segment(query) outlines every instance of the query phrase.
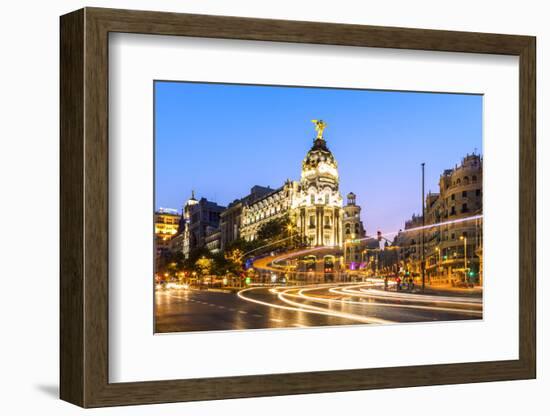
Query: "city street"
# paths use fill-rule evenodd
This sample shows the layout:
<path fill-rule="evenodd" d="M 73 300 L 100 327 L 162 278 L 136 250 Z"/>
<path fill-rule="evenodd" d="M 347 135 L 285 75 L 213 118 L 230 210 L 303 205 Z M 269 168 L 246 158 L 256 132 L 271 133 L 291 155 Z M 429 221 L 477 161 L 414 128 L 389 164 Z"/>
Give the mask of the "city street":
<path fill-rule="evenodd" d="M 414 322 L 446 321 L 482 318 L 482 300 L 480 296 L 460 296 L 452 294 L 420 294 L 391 290 L 385 291 L 380 280 L 356 284 L 327 284 L 304 286 L 267 286 L 249 287 L 238 292 L 188 289 L 156 289 L 156 332 L 175 332 L 277 328 L 285 328 L 361 324 L 384 324 Z"/>

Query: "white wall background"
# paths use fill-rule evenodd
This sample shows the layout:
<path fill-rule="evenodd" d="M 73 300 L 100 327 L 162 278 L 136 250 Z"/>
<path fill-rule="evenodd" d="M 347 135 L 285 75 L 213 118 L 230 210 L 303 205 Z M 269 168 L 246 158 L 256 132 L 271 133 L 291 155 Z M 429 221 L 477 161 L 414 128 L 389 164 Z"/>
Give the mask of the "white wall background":
<path fill-rule="evenodd" d="M 550 385 L 550 365 L 544 350 L 549 334 L 541 330 L 545 321 L 544 301 L 550 298 L 543 276 L 549 262 L 543 256 L 550 229 L 541 212 L 548 207 L 548 191 L 542 192 L 550 170 L 542 166 L 550 161 L 550 147 L 545 141 L 545 103 L 550 100 L 550 63 L 550 29 L 545 2 L 527 0 L 447 1 L 411 0 L 361 1 L 234 0 L 226 2 L 212 0 L 153 1 L 149 0 L 89 1 L 54 0 L 47 2 L 20 1 L 3 3 L 0 19 L 2 59 L 0 63 L 0 180 L 2 195 L 0 206 L 0 275 L 2 279 L 0 303 L 1 336 L 0 349 L 0 408 L 4 414 L 44 414 L 69 415 L 81 413 L 81 409 L 58 400 L 58 176 L 59 172 L 58 123 L 59 53 L 58 16 L 84 6 L 96 6 L 286 19 L 537 35 L 538 46 L 538 206 L 538 311 L 539 349 L 538 380 L 330 394 L 324 394 L 90 410 L 87 414 L 118 415 L 165 415 L 259 414 L 264 415 L 310 413 L 324 415 L 346 412 L 361 414 L 451 415 L 512 414 L 547 415 L 550 408 L 547 396 Z"/>

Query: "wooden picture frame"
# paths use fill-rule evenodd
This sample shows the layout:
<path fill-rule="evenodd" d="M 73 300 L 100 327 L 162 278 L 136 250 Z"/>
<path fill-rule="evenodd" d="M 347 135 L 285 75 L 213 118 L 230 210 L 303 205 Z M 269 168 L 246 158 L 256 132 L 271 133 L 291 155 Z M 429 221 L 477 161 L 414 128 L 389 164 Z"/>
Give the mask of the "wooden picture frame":
<path fill-rule="evenodd" d="M 535 60 L 536 42 L 534 37 L 524 36 L 306 22 L 92 8 L 86 8 L 62 16 L 60 22 L 61 37 L 60 44 L 61 85 L 60 98 L 61 161 L 60 326 L 60 395 L 62 399 L 83 407 L 93 407 L 328 392 L 536 378 L 536 237 Z M 519 251 L 519 359 L 515 360 L 298 373 L 123 383 L 110 383 L 108 377 L 108 224 L 108 34 L 116 32 L 354 46 L 511 55 L 519 56 L 520 75 L 519 108 L 520 131 L 519 156 L 520 163 Z"/>

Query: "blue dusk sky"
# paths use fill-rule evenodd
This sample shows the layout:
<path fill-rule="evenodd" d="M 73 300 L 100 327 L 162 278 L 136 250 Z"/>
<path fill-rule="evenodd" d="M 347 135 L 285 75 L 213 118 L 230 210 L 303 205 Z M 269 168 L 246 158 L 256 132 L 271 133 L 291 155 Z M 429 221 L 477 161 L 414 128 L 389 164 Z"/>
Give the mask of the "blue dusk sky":
<path fill-rule="evenodd" d="M 155 207 L 180 209 L 194 189 L 197 198 L 204 197 L 225 206 L 233 200 L 245 196 L 253 185 L 280 187 L 286 179 L 299 180 L 302 161 L 316 135 L 311 119 L 322 119 L 328 124 L 324 136 L 339 165 L 340 191 L 344 196 L 352 190 L 357 196 L 357 202 L 362 208 L 362 219 L 369 236 L 380 230 L 386 233 L 398 231 L 412 214 L 421 212 L 421 163 L 426 162 L 426 191 L 438 191 L 439 175 L 446 169 L 454 167 L 467 153 L 482 152 L 482 96 L 476 95 L 268 86 L 238 85 L 156 81 L 155 86 Z"/>

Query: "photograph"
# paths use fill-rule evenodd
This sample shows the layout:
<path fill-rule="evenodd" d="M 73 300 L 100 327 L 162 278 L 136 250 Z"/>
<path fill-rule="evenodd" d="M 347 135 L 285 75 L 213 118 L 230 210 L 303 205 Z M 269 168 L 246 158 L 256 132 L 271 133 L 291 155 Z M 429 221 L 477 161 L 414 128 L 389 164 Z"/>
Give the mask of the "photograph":
<path fill-rule="evenodd" d="M 483 95 L 416 91 L 398 91 L 286 85 L 264 85 L 154 80 L 154 206 L 152 210 L 154 251 L 154 333 L 302 328 L 353 325 L 383 325 L 483 319 Z"/>
<path fill-rule="evenodd" d="M 544 2 L 454 2 L 449 8 L 434 0 L 378 2 L 260 1 L 29 1 L 3 3 L 3 108 L 2 130 L 3 224 L 2 373 L 0 415 L 111 416 L 282 416 L 333 416 L 346 411 L 390 416 L 549 415 L 550 359 L 543 358 L 550 340 L 543 309 L 550 300 L 550 255 L 550 196 L 550 122 L 540 102 L 550 105 L 550 25 Z"/>

